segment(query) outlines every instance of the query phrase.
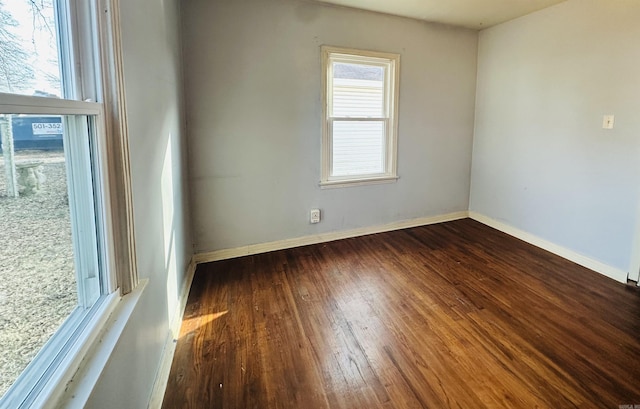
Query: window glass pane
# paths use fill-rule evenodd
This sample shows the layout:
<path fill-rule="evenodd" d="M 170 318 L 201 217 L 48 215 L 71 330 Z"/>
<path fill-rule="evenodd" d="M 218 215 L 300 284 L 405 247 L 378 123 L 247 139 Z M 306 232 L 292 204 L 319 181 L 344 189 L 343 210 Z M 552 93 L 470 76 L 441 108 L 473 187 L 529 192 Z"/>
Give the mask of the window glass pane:
<path fill-rule="evenodd" d="M 53 335 L 74 311 L 86 309 L 100 291 L 98 280 L 88 280 L 87 271 L 96 271 L 98 250 L 94 240 L 86 240 L 79 231 L 87 231 L 95 237 L 95 224 L 84 222 L 81 227 L 76 220 L 83 220 L 83 213 L 93 213 L 92 196 L 86 209 L 78 209 L 78 193 L 84 190 L 91 192 L 92 176 L 83 165 L 89 158 L 83 158 L 81 151 L 88 152 L 91 137 L 90 116 L 0 115 L 0 131 L 2 138 L 0 161 L 0 270 L 0 396 L 2 396 Z"/>
<path fill-rule="evenodd" d="M 60 70 L 58 46 L 58 35 L 53 0 L 0 0 L 0 92 L 28 95 L 58 97 L 62 95 L 61 89 Z"/>
<path fill-rule="evenodd" d="M 332 109 L 334 117 L 370 117 L 379 118 L 384 116 L 384 67 L 359 64 L 337 63 L 333 63 L 333 104 Z"/>
<path fill-rule="evenodd" d="M 385 121 L 333 121 L 333 161 L 332 176 L 364 175 L 384 173 L 385 154 L 384 133 Z"/>

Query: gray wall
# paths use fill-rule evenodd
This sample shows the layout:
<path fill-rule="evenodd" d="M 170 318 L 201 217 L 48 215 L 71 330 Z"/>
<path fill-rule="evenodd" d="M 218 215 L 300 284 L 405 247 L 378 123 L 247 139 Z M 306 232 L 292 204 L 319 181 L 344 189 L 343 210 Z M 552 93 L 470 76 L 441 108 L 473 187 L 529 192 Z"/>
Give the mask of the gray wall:
<path fill-rule="evenodd" d="M 294 0 L 190 0 L 182 2 L 184 61 L 192 212 L 196 251 L 202 252 L 321 233 L 376 225 L 468 209 L 476 72 L 477 32 L 430 24 L 408 19 Z M 320 190 L 321 104 L 321 77 L 320 48 L 322 44 L 401 53 L 398 180 L 393 184 Z M 308 211 L 314 207 L 322 208 L 324 220 L 318 225 L 308 224 Z"/>
<path fill-rule="evenodd" d="M 620 0 L 570 0 L 564 3 L 481 32 L 479 41 L 478 80 L 470 210 L 477 212 L 624 271 L 629 268 L 635 224 L 640 203 L 640 72 L 640 2 Z M 615 129 L 602 130 L 603 114 L 616 114 Z"/>
<path fill-rule="evenodd" d="M 149 282 L 88 403 L 87 408 L 146 408 L 159 365 L 163 344 L 169 332 L 169 316 L 174 312 L 180 287 L 191 255 L 185 163 L 186 151 L 184 133 L 181 89 L 180 26 L 178 0 L 138 0 L 134 2 L 121 0 L 122 34 L 130 143 L 138 270 L 141 278 L 148 278 Z"/>

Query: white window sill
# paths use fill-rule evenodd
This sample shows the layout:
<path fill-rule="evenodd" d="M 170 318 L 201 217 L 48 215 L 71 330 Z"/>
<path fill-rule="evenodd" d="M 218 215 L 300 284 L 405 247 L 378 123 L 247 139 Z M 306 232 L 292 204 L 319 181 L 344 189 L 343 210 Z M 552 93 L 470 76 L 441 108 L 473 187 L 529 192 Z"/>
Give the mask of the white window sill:
<path fill-rule="evenodd" d="M 379 177 L 351 179 L 332 180 L 319 182 L 322 189 L 334 188 L 351 187 L 367 185 L 381 184 L 388 183 L 392 183 L 397 181 L 399 177 L 397 176 L 383 176 Z"/>
<path fill-rule="evenodd" d="M 65 360 L 58 368 L 48 383 L 31 406 L 35 408 L 84 408 L 101 374 L 137 304 L 149 280 L 141 280 L 136 288 L 130 293 L 122 297 L 117 292 L 110 294 L 102 304 L 92 320 L 84 329 L 76 341 L 73 349 Z"/>

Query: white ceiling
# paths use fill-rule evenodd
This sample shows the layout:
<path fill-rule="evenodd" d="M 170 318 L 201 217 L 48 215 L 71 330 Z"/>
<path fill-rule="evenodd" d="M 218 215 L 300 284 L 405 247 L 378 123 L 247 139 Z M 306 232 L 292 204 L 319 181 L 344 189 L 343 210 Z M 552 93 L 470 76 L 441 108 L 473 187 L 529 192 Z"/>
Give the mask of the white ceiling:
<path fill-rule="evenodd" d="M 326 3 L 408 17 L 428 21 L 460 26 L 475 29 L 482 29 L 516 18 L 561 2 L 566 0 L 319 0 Z"/>

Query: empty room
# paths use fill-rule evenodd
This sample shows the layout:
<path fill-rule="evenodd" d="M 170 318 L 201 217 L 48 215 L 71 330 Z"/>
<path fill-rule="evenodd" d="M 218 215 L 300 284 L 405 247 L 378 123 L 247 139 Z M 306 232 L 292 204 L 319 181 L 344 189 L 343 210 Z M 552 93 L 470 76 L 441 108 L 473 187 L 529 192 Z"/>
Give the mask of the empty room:
<path fill-rule="evenodd" d="M 640 155 L 640 2 L 633 0 L 163 0 L 0 0 L 3 42 L 0 51 L 0 125 L 3 162 L 0 181 L 0 220 L 4 220 L 0 275 L 0 408 L 640 408 Z"/>

